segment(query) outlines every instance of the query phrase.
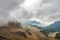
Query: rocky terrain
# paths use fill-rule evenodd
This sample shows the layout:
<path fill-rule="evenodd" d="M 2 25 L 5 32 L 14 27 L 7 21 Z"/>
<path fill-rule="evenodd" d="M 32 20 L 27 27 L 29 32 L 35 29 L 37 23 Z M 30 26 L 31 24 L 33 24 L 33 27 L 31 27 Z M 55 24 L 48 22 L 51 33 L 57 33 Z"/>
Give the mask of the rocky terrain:
<path fill-rule="evenodd" d="M 16 22 L 9 22 L 8 24 L 4 26 L 0 26 L 0 40 L 55 40 L 55 38 L 46 36 L 41 32 L 40 33 L 40 29 L 33 27 L 27 26 L 29 25 L 23 25 L 25 24 L 21 25 L 20 23 Z"/>

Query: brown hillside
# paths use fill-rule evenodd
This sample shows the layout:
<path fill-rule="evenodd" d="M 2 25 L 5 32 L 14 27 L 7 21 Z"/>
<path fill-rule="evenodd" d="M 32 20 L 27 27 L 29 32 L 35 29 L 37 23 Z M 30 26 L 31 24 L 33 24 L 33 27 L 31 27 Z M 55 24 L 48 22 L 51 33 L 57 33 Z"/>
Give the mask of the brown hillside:
<path fill-rule="evenodd" d="M 39 29 L 32 27 L 28 27 L 27 29 L 27 25 L 21 25 L 20 23 L 14 22 L 9 22 L 8 25 L 4 26 L 1 26 L 0 29 L 0 40 L 54 40 L 54 38 L 51 38 L 47 37 L 42 33 L 41 33 Z"/>

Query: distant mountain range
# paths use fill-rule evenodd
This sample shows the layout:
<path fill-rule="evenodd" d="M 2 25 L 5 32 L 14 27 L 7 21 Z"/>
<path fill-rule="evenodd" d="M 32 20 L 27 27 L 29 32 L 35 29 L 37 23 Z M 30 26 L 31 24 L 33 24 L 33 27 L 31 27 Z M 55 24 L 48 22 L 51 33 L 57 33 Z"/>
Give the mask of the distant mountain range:
<path fill-rule="evenodd" d="M 29 21 L 28 23 L 29 25 L 34 26 L 41 27 L 41 23 L 37 21 Z"/>
<path fill-rule="evenodd" d="M 59 32 L 60 30 L 60 21 L 57 21 L 47 26 L 45 26 L 41 25 L 41 23 L 37 21 L 33 20 L 35 21 L 29 21 L 27 24 L 31 26 L 37 27 L 38 28 L 43 30 L 40 30 L 44 33 L 48 33 L 47 34 L 51 32 Z"/>
<path fill-rule="evenodd" d="M 33 27 L 38 27 L 36 28 L 42 29 L 44 27 L 40 22 L 33 20 L 35 21 L 28 21 L 27 24 Z"/>
<path fill-rule="evenodd" d="M 60 30 L 60 21 L 58 21 L 54 22 L 54 23 L 49 25 L 45 27 L 42 31 L 46 33 L 55 32 L 59 32 Z"/>

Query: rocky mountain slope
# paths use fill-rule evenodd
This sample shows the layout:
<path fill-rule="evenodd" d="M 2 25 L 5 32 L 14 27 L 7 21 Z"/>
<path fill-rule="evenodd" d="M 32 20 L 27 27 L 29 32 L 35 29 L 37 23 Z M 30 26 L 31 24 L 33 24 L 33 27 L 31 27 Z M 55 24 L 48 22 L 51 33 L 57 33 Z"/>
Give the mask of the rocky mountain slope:
<path fill-rule="evenodd" d="M 45 36 L 42 32 L 41 34 L 40 29 L 33 27 L 28 26 L 30 27 L 27 26 L 29 25 L 21 25 L 20 23 L 16 22 L 9 22 L 8 24 L 4 26 L 0 26 L 0 40 L 54 40 L 56 39 Z"/>

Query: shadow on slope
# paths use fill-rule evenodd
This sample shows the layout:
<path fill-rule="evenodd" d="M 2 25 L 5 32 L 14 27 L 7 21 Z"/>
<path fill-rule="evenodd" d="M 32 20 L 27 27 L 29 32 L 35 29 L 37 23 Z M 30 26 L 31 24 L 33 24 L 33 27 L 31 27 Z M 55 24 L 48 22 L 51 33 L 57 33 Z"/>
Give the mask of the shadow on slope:
<path fill-rule="evenodd" d="M 50 38 L 45 36 L 44 34 L 40 32 L 40 29 L 33 27 L 28 27 L 27 29 L 27 25 L 21 25 L 21 23 L 17 22 L 10 22 L 5 26 L 1 26 L 0 29 L 0 39 L 3 40 L 3 39 L 6 40 L 56 40 L 54 38 Z"/>

